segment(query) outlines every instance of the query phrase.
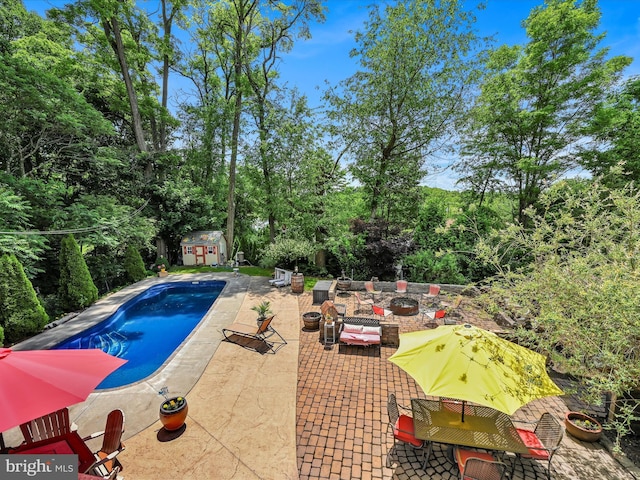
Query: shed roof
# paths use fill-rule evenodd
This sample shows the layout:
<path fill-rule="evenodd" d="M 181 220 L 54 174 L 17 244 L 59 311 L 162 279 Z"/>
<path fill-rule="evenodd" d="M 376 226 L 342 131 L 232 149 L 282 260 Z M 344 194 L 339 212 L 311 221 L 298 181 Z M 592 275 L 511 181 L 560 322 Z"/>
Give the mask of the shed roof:
<path fill-rule="evenodd" d="M 205 244 L 219 244 L 224 234 L 220 231 L 195 231 L 197 232 L 192 232 L 182 237 L 181 245 L 191 245 L 196 244 L 200 245 Z"/>

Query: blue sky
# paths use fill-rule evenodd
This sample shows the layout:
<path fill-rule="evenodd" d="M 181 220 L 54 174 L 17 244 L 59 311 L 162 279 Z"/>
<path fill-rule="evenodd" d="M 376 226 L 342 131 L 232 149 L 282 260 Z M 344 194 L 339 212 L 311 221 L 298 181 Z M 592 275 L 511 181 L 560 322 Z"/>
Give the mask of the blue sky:
<path fill-rule="evenodd" d="M 318 105 L 321 94 L 315 87 L 325 88 L 325 80 L 335 84 L 353 74 L 358 69 L 357 60 L 349 57 L 349 52 L 355 45 L 351 31 L 361 29 L 367 17 L 366 5 L 372 4 L 372 0 L 329 0 L 325 23 L 313 25 L 311 29 L 312 39 L 303 42 L 299 40 L 292 52 L 283 58 L 282 77 L 291 86 L 296 86 L 308 96 L 312 105 Z M 607 36 L 601 45 L 609 47 L 613 55 L 627 55 L 635 58 L 640 56 L 640 0 L 601 0 L 599 4 L 602 14 L 600 31 L 607 31 Z M 532 8 L 541 5 L 544 1 L 520 0 L 485 0 L 487 4 L 485 11 L 476 12 L 478 33 L 483 36 L 494 36 L 496 40 L 495 45 L 525 44 L 527 40 L 524 29 L 521 24 L 528 16 Z M 640 60 L 635 60 L 626 74 L 640 74 Z"/>
<path fill-rule="evenodd" d="M 311 26 L 312 39 L 297 43 L 292 52 L 284 57 L 281 69 L 282 78 L 291 87 L 295 86 L 309 97 L 310 106 L 321 107 L 321 95 L 328 81 L 332 86 L 353 74 L 358 68 L 357 59 L 349 58 L 349 51 L 355 47 L 352 31 L 361 29 L 367 17 L 366 6 L 373 3 L 369 0 L 329 0 L 325 23 Z M 640 25 L 640 0 L 600 0 L 599 5 L 602 15 L 598 33 L 607 32 L 606 36 L 599 46 L 610 48 L 610 55 L 627 55 L 635 59 L 625 72 L 625 76 L 640 75 Z M 482 36 L 494 36 L 494 46 L 503 45 L 526 44 L 527 38 L 522 24 L 534 7 L 544 4 L 543 0 L 486 0 L 486 10 L 476 12 L 478 33 Z M 455 179 L 446 165 L 451 163 L 451 159 L 439 159 L 444 167 L 431 169 L 430 173 L 424 181 L 425 184 L 450 190 L 454 189 Z"/>
<path fill-rule="evenodd" d="M 377 0 L 327 0 L 326 22 L 311 26 L 311 40 L 297 42 L 293 50 L 283 58 L 280 70 L 282 80 L 287 82 L 289 87 L 296 87 L 308 97 L 310 106 L 321 108 L 321 97 L 327 81 L 332 86 L 354 74 L 358 67 L 357 60 L 349 57 L 349 51 L 355 47 L 353 32 L 362 28 L 367 16 L 366 6 Z M 610 48 L 610 55 L 626 55 L 634 58 L 632 65 L 625 72 L 625 76 L 640 75 L 640 0 L 600 0 L 599 5 L 602 15 L 599 32 L 608 33 L 600 46 Z M 485 0 L 486 10 L 476 12 L 478 33 L 483 36 L 495 36 L 495 46 L 505 44 L 525 44 L 527 40 L 522 23 L 528 16 L 532 8 L 543 4 L 543 0 Z M 454 180 L 449 170 L 432 173 L 424 182 L 428 185 L 452 190 Z M 42 14 L 50 7 L 62 5 L 70 0 L 23 0 L 26 8 Z M 154 11 L 157 0 L 137 0 L 143 8 Z M 471 0 L 468 4 L 475 5 L 477 0 Z"/>

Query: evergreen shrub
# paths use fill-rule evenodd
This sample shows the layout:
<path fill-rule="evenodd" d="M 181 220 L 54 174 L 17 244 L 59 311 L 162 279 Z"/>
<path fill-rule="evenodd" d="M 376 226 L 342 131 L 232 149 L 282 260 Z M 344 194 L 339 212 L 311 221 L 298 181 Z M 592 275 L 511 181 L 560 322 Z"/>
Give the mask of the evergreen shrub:
<path fill-rule="evenodd" d="M 0 259 L 0 343 L 4 344 L 5 338 L 8 343 L 15 343 L 27 337 L 39 333 L 48 322 L 49 318 L 38 298 L 34 289 L 21 264 L 14 255 L 5 254 Z"/>
<path fill-rule="evenodd" d="M 86 308 L 98 299 L 98 290 L 93 281 L 79 247 L 73 235 L 69 235 L 61 241 L 60 260 L 60 277 L 59 294 L 61 306 L 67 311 L 71 311 Z"/>
<path fill-rule="evenodd" d="M 132 282 L 137 282 L 145 278 L 147 274 L 142 257 L 137 249 L 130 244 L 125 251 L 124 262 L 123 262 L 127 277 Z"/>

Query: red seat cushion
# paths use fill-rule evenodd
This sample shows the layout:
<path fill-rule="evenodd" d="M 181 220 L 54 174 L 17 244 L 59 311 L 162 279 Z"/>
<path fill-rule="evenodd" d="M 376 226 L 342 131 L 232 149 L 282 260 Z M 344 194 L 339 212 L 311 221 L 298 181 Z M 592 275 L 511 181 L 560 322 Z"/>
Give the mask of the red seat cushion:
<path fill-rule="evenodd" d="M 420 447 L 423 445 L 423 441 L 418 439 L 414 436 L 414 429 L 413 418 L 409 416 L 401 414 L 394 428 L 394 437 L 399 440 L 404 442 L 409 443 L 416 447 Z"/>
<path fill-rule="evenodd" d="M 459 448 L 455 448 L 454 453 L 456 462 L 457 462 L 460 472 L 464 472 L 464 467 L 466 463 L 469 458 L 476 458 L 489 461 L 496 461 L 496 458 L 491 454 L 486 452 L 482 452 L 470 450 Z M 464 477 L 465 480 L 470 477 Z"/>
<path fill-rule="evenodd" d="M 517 429 L 517 431 L 524 444 L 528 447 L 529 451 L 529 455 L 521 455 L 524 457 L 539 459 L 548 459 L 550 455 L 548 451 L 544 449 L 544 445 L 542 443 L 533 431 L 522 429 Z"/>

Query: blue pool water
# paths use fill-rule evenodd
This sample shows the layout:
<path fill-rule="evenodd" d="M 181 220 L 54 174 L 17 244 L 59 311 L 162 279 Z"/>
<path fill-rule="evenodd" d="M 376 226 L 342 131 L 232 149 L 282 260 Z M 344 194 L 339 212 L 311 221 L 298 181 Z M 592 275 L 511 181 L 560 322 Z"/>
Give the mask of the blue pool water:
<path fill-rule="evenodd" d="M 155 285 L 122 305 L 113 315 L 96 325 L 58 344 L 53 348 L 62 349 L 99 348 L 108 353 L 129 361 L 103 380 L 97 388 L 102 389 L 124 386 L 143 379 L 155 372 L 187 337 L 204 316 L 221 292 L 226 282 L 222 281 L 202 281 L 200 282 L 174 282 Z"/>

